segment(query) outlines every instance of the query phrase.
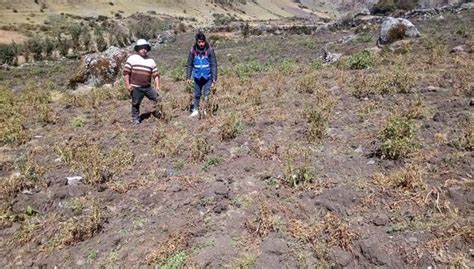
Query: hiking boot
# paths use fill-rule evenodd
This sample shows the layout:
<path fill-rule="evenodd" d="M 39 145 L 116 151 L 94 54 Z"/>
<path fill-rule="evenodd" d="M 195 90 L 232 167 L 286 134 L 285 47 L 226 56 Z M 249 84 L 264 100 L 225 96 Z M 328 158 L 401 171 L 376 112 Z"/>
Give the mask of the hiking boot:
<path fill-rule="evenodd" d="M 193 111 L 190 115 L 190 117 L 194 117 L 199 115 L 199 111 L 197 110 L 193 110 Z"/>
<path fill-rule="evenodd" d="M 158 118 L 158 119 L 162 117 L 162 115 L 161 111 L 157 110 L 153 112 L 152 111 L 152 115 L 156 118 Z"/>

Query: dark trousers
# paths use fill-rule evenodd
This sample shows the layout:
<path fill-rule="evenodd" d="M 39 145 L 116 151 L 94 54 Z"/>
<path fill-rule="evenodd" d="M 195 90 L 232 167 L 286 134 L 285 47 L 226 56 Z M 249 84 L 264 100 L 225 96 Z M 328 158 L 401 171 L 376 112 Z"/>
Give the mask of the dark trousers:
<path fill-rule="evenodd" d="M 145 95 L 149 100 L 155 102 L 155 109 L 156 109 L 159 99 L 158 95 L 154 88 L 153 89 L 150 85 L 149 87 L 134 87 L 131 93 L 132 101 L 132 107 L 131 111 L 133 120 L 139 120 L 140 118 L 140 105 Z"/>
<path fill-rule="evenodd" d="M 195 78 L 194 81 L 194 98 L 193 109 L 198 110 L 199 108 L 200 100 L 202 95 L 204 95 L 204 99 L 206 103 L 208 100 L 208 96 L 209 96 L 212 83 L 212 79 L 200 78 L 199 79 Z"/>

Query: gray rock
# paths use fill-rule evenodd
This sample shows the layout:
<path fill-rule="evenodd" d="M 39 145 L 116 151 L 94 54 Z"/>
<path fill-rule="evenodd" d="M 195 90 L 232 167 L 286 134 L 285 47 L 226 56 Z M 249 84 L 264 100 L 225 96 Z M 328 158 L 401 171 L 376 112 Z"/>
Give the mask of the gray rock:
<path fill-rule="evenodd" d="M 282 255 L 290 252 L 289 248 L 287 244 L 284 240 L 277 238 L 270 238 L 266 240 L 263 243 L 261 248 L 264 253 L 276 255 Z"/>
<path fill-rule="evenodd" d="M 468 3 L 464 3 L 459 7 L 462 9 L 474 9 L 474 2 L 470 2 Z"/>
<path fill-rule="evenodd" d="M 458 45 L 460 46 L 457 46 L 451 49 L 450 52 L 450 53 L 459 54 L 465 53 L 465 49 L 463 45 Z"/>
<path fill-rule="evenodd" d="M 386 252 L 382 249 L 378 243 L 370 240 L 365 240 L 360 243 L 360 246 L 363 256 L 366 257 L 369 261 L 378 266 L 382 266 L 387 264 L 390 263 L 390 259 Z"/>
<path fill-rule="evenodd" d="M 68 176 L 70 177 L 66 177 L 67 183 L 67 185 L 78 185 L 81 181 L 84 178 L 81 176 Z"/>
<path fill-rule="evenodd" d="M 384 214 L 379 214 L 374 218 L 373 223 L 377 226 L 386 226 L 388 224 L 389 220 L 388 216 Z"/>
<path fill-rule="evenodd" d="M 111 46 L 104 52 L 90 54 L 82 57 L 80 64 L 73 76 L 69 80 L 69 85 L 74 86 L 81 83 L 90 86 L 101 86 L 105 84 L 114 82 L 119 74 L 122 67 L 128 56 L 128 52 L 126 50 Z"/>
<path fill-rule="evenodd" d="M 354 261 L 354 257 L 350 252 L 346 251 L 343 250 L 339 248 L 335 248 L 332 253 L 333 259 L 334 260 L 336 264 L 336 268 L 345 268 L 349 265 Z"/>
<path fill-rule="evenodd" d="M 398 40 L 400 40 L 406 37 L 412 38 L 421 36 L 417 28 L 409 21 L 403 18 L 398 18 L 388 17 L 382 24 L 379 38 L 377 42 L 379 46 L 392 43 Z"/>
<path fill-rule="evenodd" d="M 177 35 L 175 31 L 173 30 L 168 30 L 159 34 L 157 38 L 157 42 L 160 44 L 167 43 L 174 43 L 176 40 Z"/>
<path fill-rule="evenodd" d="M 340 53 L 332 53 L 328 51 L 325 49 L 323 49 L 323 53 L 322 58 L 325 63 L 329 63 L 328 64 L 337 62 L 341 57 L 343 55 Z"/>

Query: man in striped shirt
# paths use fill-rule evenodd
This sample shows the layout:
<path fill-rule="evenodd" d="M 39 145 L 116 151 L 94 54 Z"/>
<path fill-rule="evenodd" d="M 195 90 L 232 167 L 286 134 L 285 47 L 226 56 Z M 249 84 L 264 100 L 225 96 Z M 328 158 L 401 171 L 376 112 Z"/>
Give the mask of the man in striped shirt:
<path fill-rule="evenodd" d="M 148 53 L 151 49 L 150 43 L 143 39 L 138 39 L 134 48 L 137 53 L 128 57 L 124 67 L 123 74 L 126 86 L 132 97 L 132 120 L 133 124 L 140 124 L 140 105 L 145 95 L 149 99 L 155 102 L 155 110 L 152 114 L 156 117 L 160 117 L 161 112 L 158 107 L 160 84 L 160 78 L 155 61 L 152 58 L 148 57 Z M 151 87 L 151 80 L 154 80 L 155 84 L 155 88 Z"/>

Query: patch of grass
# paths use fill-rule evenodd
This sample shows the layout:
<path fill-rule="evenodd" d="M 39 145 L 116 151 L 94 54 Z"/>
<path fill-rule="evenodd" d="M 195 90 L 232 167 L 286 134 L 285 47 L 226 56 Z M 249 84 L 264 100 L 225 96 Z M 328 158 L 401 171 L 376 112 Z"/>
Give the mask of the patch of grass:
<path fill-rule="evenodd" d="M 2 127 L 0 130 L 0 144 L 14 144 L 18 145 L 27 142 L 30 134 L 25 126 L 31 123 L 41 123 L 48 124 L 56 122 L 56 115 L 49 106 L 51 99 L 50 92 L 34 85 L 31 85 L 19 93 L 14 93 L 10 90 L 0 86 L 0 112 L 2 116 L 0 119 L 0 124 Z"/>
<path fill-rule="evenodd" d="M 237 64 L 235 67 L 235 71 L 238 77 L 241 78 L 249 78 L 254 76 L 257 74 L 266 70 L 266 67 L 260 63 L 256 61 L 249 61 L 251 62 Z"/>
<path fill-rule="evenodd" d="M 89 209 L 88 214 L 74 217 L 71 218 L 62 223 L 58 232 L 54 234 L 54 237 L 52 241 L 54 247 L 57 247 L 65 245 L 71 245 L 77 242 L 83 241 L 87 239 L 92 238 L 95 234 L 99 232 L 101 228 L 102 216 L 101 210 L 99 205 L 97 201 L 94 201 Z"/>
<path fill-rule="evenodd" d="M 394 189 L 399 189 L 406 192 L 415 193 L 426 190 L 427 186 L 424 180 L 424 171 L 420 167 L 415 165 L 412 165 L 405 168 L 403 168 L 387 175 L 380 174 L 376 174 L 373 178 L 376 183 L 381 186 L 388 187 Z"/>
<path fill-rule="evenodd" d="M 3 197 L 8 197 L 24 189 L 29 188 L 34 188 L 40 184 L 43 184 L 42 178 L 46 171 L 46 168 L 38 164 L 31 154 L 22 157 L 15 162 L 15 169 L 20 173 L 11 175 L 11 176 L 0 181 L 0 192 Z"/>
<path fill-rule="evenodd" d="M 366 97 L 372 95 L 381 94 L 410 93 L 416 82 L 416 76 L 413 71 L 401 65 L 398 65 L 393 68 L 384 69 L 378 73 L 366 75 L 367 74 L 356 75 L 350 82 L 349 88 L 350 88 L 353 95 L 358 98 Z"/>
<path fill-rule="evenodd" d="M 337 245 L 343 249 L 347 251 L 352 251 L 352 243 L 358 236 L 357 232 L 352 229 L 350 225 L 346 222 L 342 220 L 336 215 L 332 213 L 328 213 L 323 220 L 323 230 L 328 237 L 328 242 L 331 247 Z"/>
<path fill-rule="evenodd" d="M 474 147 L 474 124 L 469 124 L 466 128 L 462 135 L 458 138 L 453 140 L 454 141 L 449 142 L 449 145 L 455 148 L 468 151 L 473 151 Z"/>
<path fill-rule="evenodd" d="M 211 156 L 213 157 L 209 157 L 207 161 L 205 163 L 202 169 L 203 171 L 207 172 L 212 167 L 219 165 L 223 160 L 221 157 L 217 156 Z"/>
<path fill-rule="evenodd" d="M 346 60 L 344 64 L 348 69 L 355 70 L 359 70 L 366 69 L 370 68 L 374 66 L 374 59 L 373 55 L 370 51 L 366 50 L 363 50 L 363 51 L 356 53 L 352 55 Z"/>
<path fill-rule="evenodd" d="M 239 195 L 233 198 L 231 204 L 239 208 L 247 208 L 252 203 L 253 199 L 248 195 Z"/>
<path fill-rule="evenodd" d="M 119 173 L 134 163 L 135 159 L 134 153 L 120 145 L 114 148 L 109 153 L 104 153 L 97 144 L 90 144 L 88 141 L 79 139 L 80 140 L 71 141 L 61 144 L 56 145 L 55 150 L 56 152 L 66 164 L 70 165 L 75 169 L 83 170 L 85 177 L 85 182 L 92 185 L 96 185 L 111 180 L 114 175 Z"/>
<path fill-rule="evenodd" d="M 159 268 L 181 268 L 183 266 L 187 258 L 187 254 L 185 250 L 188 246 L 190 242 L 190 234 L 186 232 L 174 232 L 168 236 L 168 239 L 163 242 L 159 243 L 159 247 L 148 254 L 145 259 L 149 265 L 156 264 L 154 265 L 159 265 Z M 181 266 L 181 267 L 171 267 L 172 265 Z M 166 265 L 170 267 L 164 267 L 162 267 Z"/>
<path fill-rule="evenodd" d="M 234 261 L 232 266 L 235 268 L 246 269 L 254 268 L 254 265 L 257 259 L 257 256 L 254 254 L 245 254 L 241 256 L 241 257 Z"/>
<path fill-rule="evenodd" d="M 174 126 L 171 128 L 164 128 L 164 126 L 161 126 L 155 130 L 153 134 L 153 138 L 155 145 L 154 149 L 158 156 L 163 158 L 171 156 L 177 156 L 185 152 L 189 149 L 189 135 L 188 131 L 184 128 L 180 126 Z"/>
<path fill-rule="evenodd" d="M 86 93 L 82 93 L 66 92 L 61 100 L 64 105 L 77 107 L 88 108 L 99 108 L 103 104 L 109 102 L 112 100 L 126 100 L 130 99 L 130 93 L 126 90 L 124 86 L 119 85 L 115 88 L 103 87 L 95 88 L 90 91 Z"/>
<path fill-rule="evenodd" d="M 370 118 L 375 111 L 381 108 L 379 106 L 376 102 L 368 102 L 370 103 L 365 103 L 361 105 L 360 109 L 357 111 L 357 115 L 358 115 L 360 121 L 363 122 Z"/>
<path fill-rule="evenodd" d="M 165 262 L 161 264 L 159 268 L 168 269 L 172 269 L 183 268 L 185 264 L 188 257 L 188 255 L 186 252 L 182 251 L 178 251 L 170 256 Z"/>
<path fill-rule="evenodd" d="M 86 261 L 88 264 L 92 264 L 94 260 L 96 260 L 98 253 L 99 252 L 95 249 L 89 249 L 85 257 L 86 257 Z"/>
<path fill-rule="evenodd" d="M 414 121 L 410 119 L 403 117 L 395 116 L 387 121 L 385 126 L 380 135 L 380 140 L 381 144 L 379 150 L 379 154 L 381 158 L 393 159 L 394 160 L 406 157 L 411 153 L 416 150 L 419 146 L 417 139 L 417 127 Z"/>
<path fill-rule="evenodd" d="M 286 154 L 286 158 L 284 166 L 284 178 L 283 182 L 287 185 L 294 188 L 303 185 L 303 186 L 312 183 L 315 179 L 315 173 L 314 168 L 312 168 L 309 160 L 308 153 L 304 152 L 288 150 Z"/>
<path fill-rule="evenodd" d="M 271 232 L 275 232 L 279 230 L 279 225 L 278 225 L 281 220 L 279 216 L 273 213 L 269 205 L 265 203 L 262 203 L 257 213 L 255 218 L 246 221 L 245 225 L 248 230 L 252 235 L 257 236 L 263 238 Z"/>
<path fill-rule="evenodd" d="M 356 39 L 357 42 L 364 43 L 369 43 L 374 41 L 373 39 L 373 35 L 370 33 L 365 33 L 358 35 Z"/>
<path fill-rule="evenodd" d="M 243 131 L 243 125 L 241 117 L 241 115 L 237 113 L 231 113 L 224 119 L 223 123 L 220 128 L 220 133 L 221 141 L 228 141 L 234 139 L 239 134 Z"/>
<path fill-rule="evenodd" d="M 71 124 L 73 127 L 80 128 L 85 126 L 87 122 L 86 117 L 85 119 L 84 115 L 78 115 L 71 120 Z"/>
<path fill-rule="evenodd" d="M 195 162 L 199 162 L 203 160 L 207 154 L 211 152 L 211 148 L 206 138 L 201 136 L 197 136 L 193 138 L 193 140 L 191 150 L 191 159 Z"/>
<path fill-rule="evenodd" d="M 304 115 L 306 119 L 307 124 L 306 135 L 309 141 L 315 141 L 319 140 L 323 138 L 329 125 L 329 121 L 331 114 L 333 108 L 335 104 L 335 100 L 329 94 L 326 90 L 322 89 L 322 90 L 318 92 L 316 103 L 312 105 L 305 108 Z"/>
<path fill-rule="evenodd" d="M 299 67 L 297 63 L 293 61 L 292 61 L 285 60 L 278 65 L 277 66 L 277 70 L 283 74 L 285 75 L 289 75 L 294 73 L 297 72 L 298 68 Z"/>

